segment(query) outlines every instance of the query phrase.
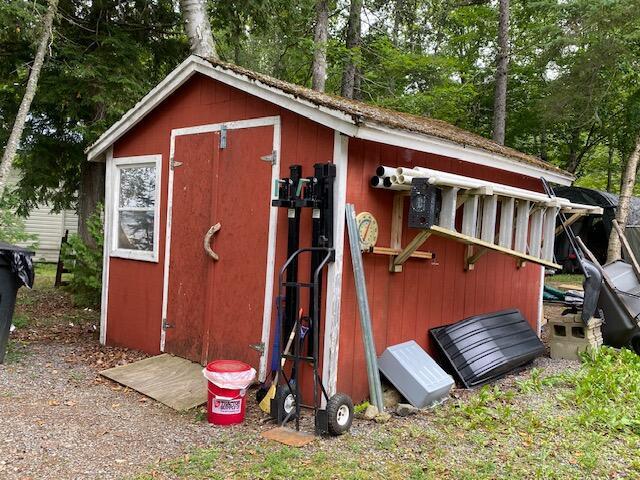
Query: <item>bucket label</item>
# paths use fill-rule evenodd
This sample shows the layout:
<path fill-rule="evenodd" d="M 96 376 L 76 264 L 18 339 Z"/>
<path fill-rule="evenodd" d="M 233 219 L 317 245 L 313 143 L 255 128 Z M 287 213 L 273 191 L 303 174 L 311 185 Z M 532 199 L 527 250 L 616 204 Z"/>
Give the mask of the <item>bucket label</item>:
<path fill-rule="evenodd" d="M 212 413 L 227 415 L 238 414 L 241 412 L 242 399 L 224 400 L 214 399 L 212 403 Z"/>

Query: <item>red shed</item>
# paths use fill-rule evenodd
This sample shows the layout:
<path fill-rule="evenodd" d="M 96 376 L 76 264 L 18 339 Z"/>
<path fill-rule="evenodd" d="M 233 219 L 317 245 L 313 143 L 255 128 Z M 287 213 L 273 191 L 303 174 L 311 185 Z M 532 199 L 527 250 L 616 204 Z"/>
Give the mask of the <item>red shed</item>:
<path fill-rule="evenodd" d="M 402 225 L 408 206 L 401 194 L 369 186 L 377 167 L 424 167 L 486 183 L 490 187 L 463 190 L 475 198 L 475 207 L 505 202 L 509 195 L 490 189 L 493 184 L 524 189 L 536 199 L 542 194 L 541 176 L 557 184 L 570 185 L 571 175 L 540 160 L 439 121 L 403 114 L 313 91 L 229 65 L 191 56 L 110 128 L 87 150 L 89 161 L 106 161 L 105 243 L 101 327 L 101 342 L 155 353 L 166 352 L 200 362 L 223 357 L 239 359 L 255 365 L 262 380 L 266 375 L 269 347 L 258 353 L 248 345 L 269 345 L 273 332 L 277 271 L 287 258 L 287 212 L 271 206 L 276 179 L 287 176 L 290 164 L 300 164 L 310 175 L 316 162 L 332 162 L 336 165 L 334 234 L 335 260 L 328 268 L 323 304 L 323 379 L 330 395 L 339 389 L 359 401 L 367 395 L 364 359 L 344 218 L 345 203 L 353 203 L 358 211 L 369 211 L 379 220 L 378 250 L 364 257 L 376 346 L 379 355 L 387 346 L 412 339 L 431 351 L 428 329 L 474 315 L 517 306 L 535 329 L 540 323 L 543 268 L 535 263 L 541 246 L 525 245 L 518 258 L 510 232 L 506 247 L 495 242 L 496 217 L 507 213 L 509 208 L 494 209 L 492 235 L 482 235 L 488 245 L 466 241 L 464 236 L 432 236 L 419 248 L 435 253 L 435 259 L 410 258 L 392 265 L 416 234 Z M 531 232 L 549 228 L 562 204 L 548 204 L 533 227 L 535 212 L 531 216 Z M 449 232 L 464 231 L 460 218 L 465 200 L 458 195 Z M 310 244 L 310 219 L 302 219 L 301 245 Z M 217 261 L 206 251 L 202 241 L 208 232 Z"/>

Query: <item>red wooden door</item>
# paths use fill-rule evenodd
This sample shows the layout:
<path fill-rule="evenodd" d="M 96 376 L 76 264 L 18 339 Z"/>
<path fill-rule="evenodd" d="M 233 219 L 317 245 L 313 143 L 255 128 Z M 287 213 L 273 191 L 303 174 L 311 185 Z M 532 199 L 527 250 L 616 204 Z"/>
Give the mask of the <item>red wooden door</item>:
<path fill-rule="evenodd" d="M 273 126 L 226 130 L 226 148 L 219 149 L 220 133 L 183 136 L 176 139 L 175 160 L 183 163 L 174 170 L 171 244 L 168 297 L 165 351 L 200 362 L 223 358 L 242 360 L 257 368 L 260 354 L 249 346 L 260 343 L 262 334 L 269 230 L 272 166 L 259 158 L 271 153 L 273 146 Z M 220 259 L 216 262 L 204 252 L 203 238 L 209 228 L 218 222 L 222 227 L 214 236 L 210 246 Z"/>
<path fill-rule="evenodd" d="M 197 361 L 201 360 L 203 345 L 203 334 L 206 323 L 209 284 L 214 273 L 212 269 L 212 260 L 203 249 L 203 239 L 211 224 L 217 196 L 215 191 L 217 170 L 219 135 L 210 133 L 175 137 L 175 162 L 182 162 L 174 168 L 173 179 L 172 219 L 168 286 L 167 315 L 165 322 L 165 351 L 175 355 Z"/>
<path fill-rule="evenodd" d="M 272 165 L 259 157 L 271 154 L 273 146 L 273 126 L 244 129 L 236 129 L 227 131 L 227 148 L 220 150 L 219 156 L 216 221 L 222 224 L 212 247 L 219 255 L 212 287 L 212 305 L 207 336 L 207 348 L 204 356 L 206 360 L 225 358 L 241 360 L 257 368 L 260 355 L 248 345 L 261 343 L 265 295 L 270 205 L 272 185 Z"/>

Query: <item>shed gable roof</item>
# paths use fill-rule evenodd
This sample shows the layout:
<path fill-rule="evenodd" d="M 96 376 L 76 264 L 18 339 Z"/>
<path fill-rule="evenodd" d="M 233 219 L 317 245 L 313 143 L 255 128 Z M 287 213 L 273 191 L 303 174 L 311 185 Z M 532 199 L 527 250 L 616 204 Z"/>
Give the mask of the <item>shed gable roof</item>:
<path fill-rule="evenodd" d="M 88 160 L 96 160 L 111 145 L 195 73 L 201 73 L 288 109 L 350 136 L 435 153 L 481 164 L 485 164 L 531 176 L 546 176 L 549 180 L 566 185 L 574 179 L 571 174 L 538 158 L 498 144 L 484 137 L 467 131 L 443 121 L 396 111 L 337 96 L 319 92 L 254 72 L 238 66 L 218 61 L 212 61 L 191 55 L 87 149 Z"/>

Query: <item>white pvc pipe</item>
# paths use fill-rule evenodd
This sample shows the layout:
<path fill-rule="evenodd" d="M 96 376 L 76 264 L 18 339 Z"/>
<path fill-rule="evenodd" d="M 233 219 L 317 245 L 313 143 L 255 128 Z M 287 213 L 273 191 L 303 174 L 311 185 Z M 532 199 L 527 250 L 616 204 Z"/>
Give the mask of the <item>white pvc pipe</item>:
<path fill-rule="evenodd" d="M 404 167 L 399 167 L 396 171 L 405 174 L 411 174 L 416 177 L 436 178 L 432 184 L 472 189 L 491 186 L 496 194 L 528 200 L 536 202 L 546 203 L 552 200 L 546 195 L 519 188 L 459 175 L 420 167 L 416 167 L 412 169 L 408 169 Z M 555 199 L 561 204 L 570 204 L 569 200 L 559 197 Z"/>
<path fill-rule="evenodd" d="M 402 167 L 398 167 L 395 172 L 396 174 L 400 175 L 404 175 L 421 176 L 420 174 L 421 172 L 416 168 Z"/>
<path fill-rule="evenodd" d="M 383 182 L 384 188 L 391 190 L 406 190 L 408 189 L 406 185 L 401 185 L 392 182 L 390 177 L 385 177 Z"/>
<path fill-rule="evenodd" d="M 397 176 L 397 183 L 400 184 L 405 184 L 410 185 L 414 176 L 404 175 L 406 174 L 401 174 Z"/>
<path fill-rule="evenodd" d="M 396 168 L 383 166 L 382 165 L 376 168 L 376 175 L 382 177 L 389 177 L 392 175 L 396 174 Z"/>
<path fill-rule="evenodd" d="M 375 188 L 386 188 L 384 185 L 384 178 L 379 176 L 372 176 L 370 180 L 370 185 Z"/>
<path fill-rule="evenodd" d="M 524 189 L 449 173 L 417 166 L 413 168 L 403 167 L 393 168 L 379 165 L 377 172 L 390 172 L 389 176 L 384 179 L 384 188 L 395 190 L 410 190 L 412 177 L 429 178 L 429 184 L 467 189 L 473 189 L 490 187 L 494 194 L 545 204 L 555 201 L 563 209 L 575 209 L 584 210 L 594 213 L 601 213 L 600 207 L 570 202 L 567 198 L 559 197 L 551 198 L 544 194 Z"/>

